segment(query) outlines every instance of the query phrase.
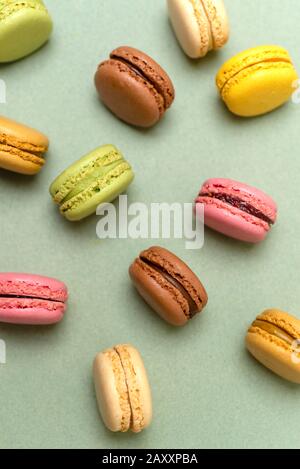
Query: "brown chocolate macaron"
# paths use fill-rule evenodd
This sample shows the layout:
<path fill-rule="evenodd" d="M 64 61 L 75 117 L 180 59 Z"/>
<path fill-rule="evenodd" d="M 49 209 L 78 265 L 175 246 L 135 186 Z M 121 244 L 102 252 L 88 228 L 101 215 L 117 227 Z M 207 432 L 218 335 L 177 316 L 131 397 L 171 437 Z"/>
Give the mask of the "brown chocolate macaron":
<path fill-rule="evenodd" d="M 205 289 L 198 278 L 184 262 L 171 252 L 161 247 L 151 247 L 141 253 L 129 268 L 129 272 L 132 282 L 146 302 L 166 321 L 175 326 L 183 326 L 206 306 L 208 299 Z"/>
<path fill-rule="evenodd" d="M 127 46 L 123 46 L 116 49 L 110 54 L 110 58 L 100 64 L 95 76 L 95 84 L 100 97 L 104 104 L 120 119 L 130 124 L 141 127 L 150 127 L 157 123 L 171 105 L 175 96 L 174 88 L 171 80 L 165 71 L 150 57 L 144 53 L 136 49 Z"/>

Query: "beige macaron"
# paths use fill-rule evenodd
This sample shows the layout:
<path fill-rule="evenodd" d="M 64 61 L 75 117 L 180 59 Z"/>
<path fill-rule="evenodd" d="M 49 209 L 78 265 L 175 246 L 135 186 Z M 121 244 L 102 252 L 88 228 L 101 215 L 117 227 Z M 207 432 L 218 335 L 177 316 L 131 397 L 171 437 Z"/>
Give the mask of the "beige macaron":
<path fill-rule="evenodd" d="M 229 22 L 223 0 L 167 0 L 170 20 L 174 31 L 179 43 L 184 51 L 189 57 L 194 59 L 204 57 L 209 51 L 221 48 L 225 45 L 229 38 Z"/>
<path fill-rule="evenodd" d="M 276 374 L 289 381 L 300 384 L 300 320 L 283 311 L 276 309 L 270 309 L 265 311 L 257 317 L 250 327 L 246 336 L 246 346 L 250 353 L 260 362 Z"/>
<path fill-rule="evenodd" d="M 129 429 L 136 433 L 140 432 L 151 424 L 152 416 L 152 403 L 151 392 L 145 368 L 141 357 L 138 351 L 132 346 L 127 344 L 118 345 L 99 353 L 94 360 L 93 372 L 97 399 L 100 413 L 105 424 L 108 429 L 114 432 L 127 432 Z"/>

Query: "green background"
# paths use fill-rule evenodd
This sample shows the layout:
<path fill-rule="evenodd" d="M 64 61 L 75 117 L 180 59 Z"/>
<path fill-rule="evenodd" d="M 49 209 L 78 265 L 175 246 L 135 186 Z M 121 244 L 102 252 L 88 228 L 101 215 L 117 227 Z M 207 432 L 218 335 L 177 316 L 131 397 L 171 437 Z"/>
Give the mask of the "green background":
<path fill-rule="evenodd" d="M 49 275 L 65 280 L 70 290 L 69 309 L 62 323 L 53 327 L 0 326 L 0 336 L 7 344 L 7 364 L 0 366 L 0 447 L 160 448 L 299 447 L 300 388 L 278 378 L 252 359 L 244 349 L 244 335 L 250 322 L 265 308 L 278 307 L 300 316 L 299 275 L 299 205 L 300 187 L 299 128 L 300 106 L 292 103 L 265 117 L 243 120 L 232 116 L 219 100 L 213 79 L 219 67 L 227 58 L 246 48 L 267 43 L 274 43 L 287 47 L 300 71 L 299 0 L 227 0 L 232 32 L 230 42 L 223 50 L 199 61 L 189 61 L 178 46 L 168 23 L 165 0 L 124 0 L 48 0 L 47 5 L 54 19 L 55 29 L 51 41 L 37 53 L 17 63 L 0 67 L 0 77 L 7 82 L 7 104 L 0 104 L 0 113 L 37 128 L 49 135 L 51 146 L 44 169 L 35 179 L 0 171 L 1 248 L 1 271 L 21 271 Z M 115 143 L 135 168 L 136 178 L 128 193 L 130 202 L 192 202 L 205 178 L 229 177 L 260 187 L 275 198 L 280 209 L 278 223 L 263 244 L 253 246 L 233 241 L 207 229 L 204 248 L 198 251 L 186 251 L 183 240 L 97 240 L 95 216 L 75 225 L 62 219 L 48 194 L 48 186 L 61 170 L 87 152 L 104 143 Z M 114 47 L 125 44 L 135 46 L 152 55 L 170 73 L 176 88 L 176 101 L 161 123 L 152 129 L 144 131 L 129 127 L 116 119 L 99 103 L 93 84 L 93 76 L 98 64 Z M 93 387 L 91 368 L 94 355 L 105 347 L 128 341 L 139 348 L 144 358 L 153 390 L 154 418 L 152 426 L 142 434 L 112 434 L 105 429 L 98 415 Z M 139 251 L 154 243 L 164 245 L 179 255 L 199 274 L 210 296 L 206 311 L 183 329 L 169 327 L 147 307 L 131 286 L 126 269 Z"/>

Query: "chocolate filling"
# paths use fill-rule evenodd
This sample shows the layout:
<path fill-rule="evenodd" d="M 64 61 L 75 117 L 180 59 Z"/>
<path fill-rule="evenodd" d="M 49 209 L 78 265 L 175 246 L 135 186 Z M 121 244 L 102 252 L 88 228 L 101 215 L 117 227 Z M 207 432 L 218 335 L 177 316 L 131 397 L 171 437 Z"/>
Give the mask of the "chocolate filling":
<path fill-rule="evenodd" d="M 170 283 L 177 289 L 178 289 L 183 296 L 185 298 L 189 305 L 189 310 L 190 318 L 192 318 L 199 312 L 199 308 L 189 293 L 184 287 L 177 279 L 172 277 L 164 268 L 155 264 L 147 259 L 143 257 L 142 256 L 141 260 L 153 269 L 162 275 L 164 279 Z"/>
<path fill-rule="evenodd" d="M 288 333 L 284 330 L 273 324 L 267 321 L 260 319 L 258 319 L 253 322 L 252 327 L 257 327 L 280 339 L 284 341 L 290 345 L 292 345 L 295 339 Z"/>
<path fill-rule="evenodd" d="M 151 84 L 162 98 L 163 98 L 164 102 L 164 106 L 166 107 L 166 101 L 161 89 L 157 84 L 156 82 L 152 80 L 140 69 L 135 65 L 130 62 L 130 61 L 115 55 L 111 54 L 110 57 L 113 61 L 114 60 L 118 61 L 126 65 L 133 72 L 144 80 Z"/>
<path fill-rule="evenodd" d="M 36 297 L 32 296 L 13 295 L 6 294 L 8 295 L 6 295 L 0 294 L 0 298 L 11 299 L 28 299 L 42 301 L 48 301 L 60 303 L 64 303 L 63 301 L 59 300 L 55 300 L 47 298 Z"/>
<path fill-rule="evenodd" d="M 262 212 L 247 202 L 244 201 L 237 197 L 232 196 L 224 193 L 218 193 L 214 194 L 208 193 L 200 193 L 200 197 L 208 197 L 217 199 L 224 202 L 249 214 L 264 221 L 270 225 L 275 224 L 272 220 Z"/>

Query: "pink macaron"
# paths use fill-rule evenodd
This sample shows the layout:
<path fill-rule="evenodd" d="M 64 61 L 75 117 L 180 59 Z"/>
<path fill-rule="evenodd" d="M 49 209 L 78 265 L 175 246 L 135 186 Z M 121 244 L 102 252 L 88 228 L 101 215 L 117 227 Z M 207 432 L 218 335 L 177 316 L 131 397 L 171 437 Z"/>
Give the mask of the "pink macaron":
<path fill-rule="evenodd" d="M 40 325 L 47 325 L 59 322 L 63 317 L 66 307 L 66 302 L 68 298 L 68 292 L 65 284 L 55 279 L 37 275 L 14 273 L 0 273 L 0 322 L 15 324 Z"/>
<path fill-rule="evenodd" d="M 243 241 L 251 243 L 257 243 L 263 241 L 277 218 L 277 206 L 273 199 L 262 191 L 242 183 L 233 180 L 221 178 L 214 178 L 208 180 L 204 183 L 196 200 L 196 214 L 200 209 L 200 204 L 204 204 L 205 225 L 227 236 Z"/>

